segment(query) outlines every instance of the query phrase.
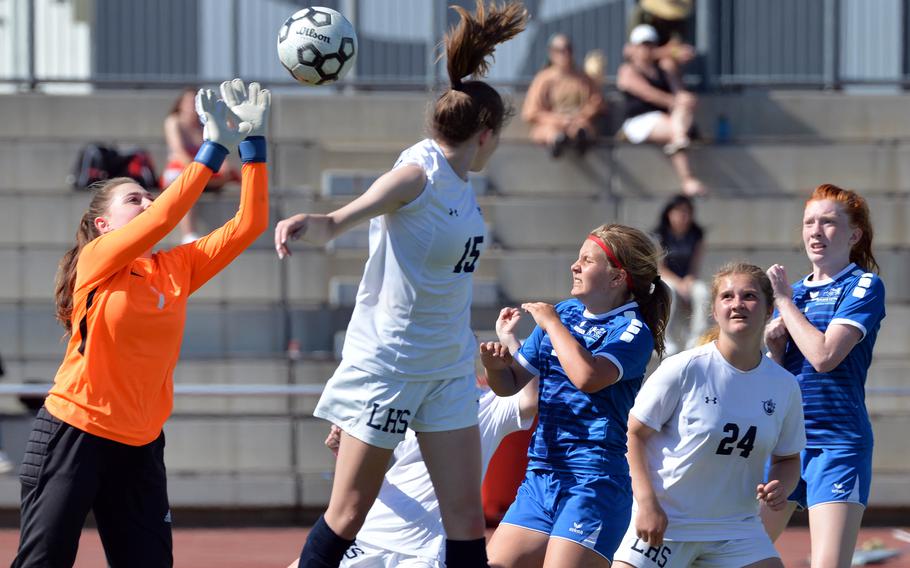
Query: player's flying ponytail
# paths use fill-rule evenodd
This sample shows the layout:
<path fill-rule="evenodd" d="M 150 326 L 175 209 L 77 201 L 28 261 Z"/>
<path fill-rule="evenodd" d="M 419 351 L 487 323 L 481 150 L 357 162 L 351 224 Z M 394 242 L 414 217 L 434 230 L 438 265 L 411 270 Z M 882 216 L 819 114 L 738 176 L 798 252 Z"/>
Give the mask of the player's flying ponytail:
<path fill-rule="evenodd" d="M 487 128 L 498 134 L 513 110 L 506 105 L 497 91 L 485 82 L 478 80 L 464 80 L 469 76 L 479 77 L 485 74 L 496 45 L 510 39 L 525 29 L 528 17 L 527 11 L 520 3 L 510 2 L 501 6 L 494 4 L 485 5 L 484 0 L 476 0 L 476 9 L 474 15 L 458 5 L 451 7 L 458 12 L 461 21 L 445 35 L 444 42 L 450 86 L 436 101 L 430 127 L 433 137 L 454 145 L 461 144 L 480 130 Z"/>

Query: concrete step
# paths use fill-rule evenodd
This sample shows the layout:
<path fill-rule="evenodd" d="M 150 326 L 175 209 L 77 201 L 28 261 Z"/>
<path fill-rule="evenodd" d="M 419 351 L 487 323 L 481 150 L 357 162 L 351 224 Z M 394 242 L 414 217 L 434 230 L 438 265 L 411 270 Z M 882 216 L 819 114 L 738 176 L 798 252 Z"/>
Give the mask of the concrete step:
<path fill-rule="evenodd" d="M 836 144 L 777 142 L 716 146 L 693 146 L 689 154 L 693 169 L 715 195 L 748 197 L 780 192 L 806 195 L 819 183 L 831 183 L 868 194 L 895 192 L 910 187 L 910 145 L 899 143 L 840 143 Z M 668 160 L 657 147 L 646 145 L 622 145 L 616 147 L 613 157 L 616 171 L 613 187 L 616 194 L 624 196 L 651 196 L 666 195 L 680 191 L 678 181 Z"/>
<path fill-rule="evenodd" d="M 95 141 L 107 143 L 118 142 L 120 147 L 140 145 L 149 151 L 152 155 L 157 174 L 160 174 L 166 163 L 167 153 L 163 138 L 153 141 L 143 141 L 133 137 L 118 138 L 109 136 L 95 138 L 83 137 L 78 140 L 63 140 L 53 137 L 40 138 L 32 140 L 0 139 L 0 167 L 5 173 L 0 183 L 0 194 L 16 191 L 55 193 L 72 192 L 68 179 L 80 150 L 86 143 Z"/>
<path fill-rule="evenodd" d="M 701 95 L 695 122 L 704 136 L 713 136 L 719 115 L 727 118 L 733 138 L 745 140 L 767 138 L 846 140 L 871 140 L 905 138 L 910 130 L 910 119 L 905 112 L 907 96 L 902 94 L 864 94 L 810 91 L 786 91 L 746 90 L 741 93 Z M 177 95 L 176 89 L 133 91 L 100 91 L 89 95 L 11 94 L 0 95 L 0 120 L 5 125 L 0 137 L 15 139 L 40 139 L 85 141 L 90 139 L 159 140 L 163 137 L 162 122 Z M 424 136 L 427 113 L 436 95 L 424 93 L 346 93 L 342 96 L 313 96 L 298 92 L 273 95 L 270 136 L 275 140 L 382 141 L 401 146 Z M 622 121 L 622 99 L 619 93 L 611 90 L 607 95 L 609 134 L 613 132 Z M 503 132 L 504 139 L 527 139 L 527 126 L 516 116 Z M 518 109 L 521 105 L 524 93 L 504 94 Z"/>
<path fill-rule="evenodd" d="M 705 231 L 706 242 L 719 246 L 748 248 L 765 246 L 802 247 L 801 226 L 806 195 L 793 194 L 769 197 L 760 195 L 735 197 L 711 196 L 699 199 L 696 203 L 696 219 Z M 887 247 L 905 247 L 910 241 L 910 192 L 891 195 L 869 195 L 867 199 L 875 232 L 874 241 L 876 248 Z M 654 197 L 627 197 L 618 200 L 618 221 L 633 226 L 649 229 L 656 226 L 667 199 Z M 574 209 L 575 204 L 567 200 L 567 208 Z"/>
<path fill-rule="evenodd" d="M 859 140 L 906 139 L 910 130 L 910 119 L 905 111 L 908 98 L 906 94 L 864 94 L 809 91 L 771 91 L 758 89 L 738 94 L 721 94 L 701 96 L 696 115 L 696 123 L 707 138 L 713 136 L 719 116 L 725 116 L 730 124 L 731 134 L 734 139 L 770 139 L 833 140 L 842 141 Z"/>
<path fill-rule="evenodd" d="M 695 124 L 702 135 L 709 139 L 714 136 L 719 117 L 724 116 L 728 122 L 732 138 L 738 140 L 785 139 L 804 140 L 858 140 L 905 139 L 910 131 L 910 119 L 906 115 L 907 96 L 900 94 L 850 94 L 813 91 L 776 91 L 756 90 L 733 94 L 700 95 Z M 424 94 L 402 93 L 377 95 L 352 95 L 340 100 L 336 97 L 280 97 L 274 102 L 273 134 L 279 141 L 302 138 L 344 141 L 373 139 L 406 145 L 424 135 L 427 111 L 434 99 Z M 612 135 L 622 123 L 623 102 L 621 94 L 611 90 L 606 97 L 608 110 L 606 134 Z M 528 127 L 519 117 L 515 117 L 502 134 L 504 140 L 526 140 Z M 508 97 L 519 110 L 525 93 Z"/>
<path fill-rule="evenodd" d="M 774 143 L 752 143 L 720 146 L 695 145 L 689 153 L 694 169 L 716 196 L 746 197 L 785 193 L 804 195 L 819 183 L 830 182 L 870 194 L 893 193 L 910 188 L 910 143 L 843 142 L 839 143 L 799 143 L 778 141 Z M 644 145 L 599 146 L 582 158 L 573 155 L 557 160 L 550 158 L 544 149 L 523 141 L 504 141 L 492 158 L 484 174 L 492 189 L 504 194 L 529 195 L 614 195 L 628 197 L 665 197 L 680 190 L 669 161 L 656 146 Z M 364 143 L 338 143 L 289 141 L 271 145 L 272 188 L 313 195 L 322 193 L 325 170 L 346 170 L 381 173 L 391 168 L 404 145 L 394 146 L 380 142 Z M 71 141 L 17 141 L 0 139 L 0 167 L 9 172 L 0 183 L 0 194 L 17 192 L 67 193 L 66 178 L 82 143 Z M 146 145 L 154 155 L 159 171 L 163 167 L 166 155 L 163 142 Z"/>
<path fill-rule="evenodd" d="M 895 355 L 895 358 L 885 357 L 883 349 L 879 348 L 868 372 L 866 384 L 867 389 L 866 400 L 867 408 L 871 414 L 896 414 L 904 412 L 910 412 L 910 394 L 898 395 L 890 393 L 876 393 L 875 389 L 910 389 L 906 378 L 910 375 L 910 358 L 905 355 Z M 890 312 L 885 323 L 887 332 L 894 327 L 888 320 L 896 315 Z"/>

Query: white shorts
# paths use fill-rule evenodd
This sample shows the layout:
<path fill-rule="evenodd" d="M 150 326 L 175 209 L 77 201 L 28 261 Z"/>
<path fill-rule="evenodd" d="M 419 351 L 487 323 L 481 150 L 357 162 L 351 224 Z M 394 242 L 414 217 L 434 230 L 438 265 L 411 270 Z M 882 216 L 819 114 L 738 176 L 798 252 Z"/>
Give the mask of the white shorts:
<path fill-rule="evenodd" d="M 433 381 L 398 380 L 379 377 L 349 366 L 339 368 L 327 383 L 314 412 L 314 416 L 328 420 L 350 435 L 370 445 L 394 450 L 409 428 L 417 432 L 436 432 L 456 430 L 477 425 L 480 393 L 473 375 L 452 379 Z"/>
<path fill-rule="evenodd" d="M 355 541 L 347 550 L 338 568 L 442 568 L 443 564 L 438 559 L 401 554 Z"/>
<path fill-rule="evenodd" d="M 622 126 L 622 130 L 626 137 L 631 143 L 638 144 L 645 142 L 649 137 L 657 125 L 667 113 L 660 111 L 651 111 L 625 120 Z"/>
<path fill-rule="evenodd" d="M 637 568 L 725 568 L 746 566 L 770 558 L 780 558 L 769 537 L 763 533 L 752 538 L 714 541 L 664 541 L 660 548 L 650 547 L 636 536 L 633 522 L 614 555 L 614 562 L 621 561 Z"/>

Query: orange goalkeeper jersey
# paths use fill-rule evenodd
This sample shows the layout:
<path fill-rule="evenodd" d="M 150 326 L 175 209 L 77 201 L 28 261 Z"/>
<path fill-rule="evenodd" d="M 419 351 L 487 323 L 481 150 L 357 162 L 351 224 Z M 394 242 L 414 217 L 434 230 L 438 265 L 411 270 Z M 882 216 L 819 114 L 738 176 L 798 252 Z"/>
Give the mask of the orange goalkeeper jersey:
<path fill-rule="evenodd" d="M 150 207 L 124 226 L 88 242 L 79 255 L 73 300 L 72 331 L 65 356 L 44 405 L 54 417 L 91 434 L 133 446 L 148 444 L 157 438 L 173 407 L 173 371 L 178 359 L 186 316 L 187 298 L 225 267 L 266 230 L 268 222 L 267 164 L 258 162 L 244 164 L 240 205 L 237 215 L 220 228 L 195 242 L 153 254 L 151 258 L 139 257 L 167 235 L 194 204 L 213 173 L 207 166 L 194 161 Z"/>

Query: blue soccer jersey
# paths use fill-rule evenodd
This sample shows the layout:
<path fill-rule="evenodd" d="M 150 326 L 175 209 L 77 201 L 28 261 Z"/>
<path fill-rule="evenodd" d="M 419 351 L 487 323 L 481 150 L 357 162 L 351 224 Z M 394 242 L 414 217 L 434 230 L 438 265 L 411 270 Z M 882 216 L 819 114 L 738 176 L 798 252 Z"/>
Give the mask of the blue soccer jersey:
<path fill-rule="evenodd" d="M 793 286 L 793 301 L 815 327 L 823 333 L 833 323 L 853 326 L 862 333 L 862 339 L 833 371 L 823 373 L 817 372 L 791 340 L 788 344 L 782 365 L 797 377 L 801 387 L 809 448 L 871 447 L 873 439 L 871 424 L 865 406 L 865 382 L 880 324 L 885 315 L 885 289 L 881 279 L 852 263 L 832 278 L 814 283 L 808 276 Z"/>
<path fill-rule="evenodd" d="M 540 377 L 539 402 L 539 422 L 529 449 L 529 469 L 586 474 L 628 474 L 628 465 L 625 457 L 628 413 L 641 386 L 647 364 L 654 346 L 651 330 L 644 324 L 637 303 L 631 302 L 604 314 L 590 314 L 579 300 L 569 299 L 555 306 L 560 319 L 576 340 L 596 356 L 608 358 L 619 370 L 621 380 L 595 393 L 584 393 L 572 384 L 560 363 L 549 336 L 537 326 L 516 354 L 517 361 L 530 372 Z"/>

